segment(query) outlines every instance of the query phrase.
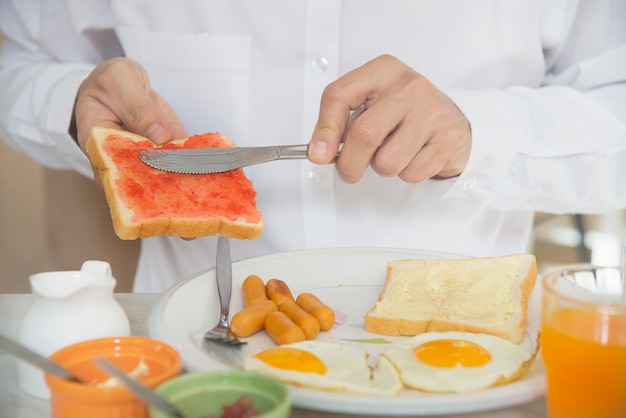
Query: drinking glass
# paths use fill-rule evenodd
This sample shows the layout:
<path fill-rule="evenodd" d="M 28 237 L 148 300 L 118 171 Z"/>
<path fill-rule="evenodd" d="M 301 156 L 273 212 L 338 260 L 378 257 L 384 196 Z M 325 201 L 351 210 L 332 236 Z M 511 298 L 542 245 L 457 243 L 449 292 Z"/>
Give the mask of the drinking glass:
<path fill-rule="evenodd" d="M 546 370 L 547 382 L 547 406 L 549 418 L 597 418 L 626 417 L 626 298 L 624 280 L 626 270 L 616 267 L 604 267 L 586 264 L 560 267 L 543 275 L 541 351 Z"/>

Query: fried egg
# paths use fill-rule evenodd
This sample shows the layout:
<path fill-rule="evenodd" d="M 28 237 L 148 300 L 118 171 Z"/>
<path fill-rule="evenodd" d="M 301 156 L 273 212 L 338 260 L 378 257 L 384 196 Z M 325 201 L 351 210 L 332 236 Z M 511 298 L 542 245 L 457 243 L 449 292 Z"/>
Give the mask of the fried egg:
<path fill-rule="evenodd" d="M 371 368 L 368 364 L 368 352 L 352 346 L 312 340 L 283 345 L 268 349 L 248 357 L 244 361 L 244 369 L 268 375 L 289 384 L 303 387 L 330 391 L 382 395 L 394 395 L 401 391 L 403 387 L 396 370 L 386 358 L 381 358 L 377 367 Z"/>
<path fill-rule="evenodd" d="M 393 364 L 399 372 L 401 380 L 406 387 L 428 392 L 442 392 L 459 393 L 479 390 L 506 383 L 516 379 L 528 368 L 534 356 L 533 354 L 505 339 L 491 335 L 462 332 L 428 332 L 396 343 L 381 354 Z"/>

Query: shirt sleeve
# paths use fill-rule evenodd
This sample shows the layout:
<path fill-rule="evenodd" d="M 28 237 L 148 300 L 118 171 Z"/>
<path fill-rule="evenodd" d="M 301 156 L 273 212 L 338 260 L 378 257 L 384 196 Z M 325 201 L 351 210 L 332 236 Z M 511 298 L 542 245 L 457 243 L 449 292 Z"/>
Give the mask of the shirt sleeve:
<path fill-rule="evenodd" d="M 90 10 L 86 9 L 85 2 L 26 2 L 19 0 L 0 1 L 0 30 L 4 36 L 0 58 L 0 85 L 8 86 L 6 93 L 0 96 L 0 137 L 11 147 L 26 154 L 39 163 L 50 168 L 73 169 L 88 177 L 93 176 L 89 161 L 78 145 L 68 133 L 76 92 L 80 84 L 99 61 L 121 54 L 121 50 L 110 26 L 110 18 L 105 1 L 89 1 Z"/>
<path fill-rule="evenodd" d="M 513 86 L 503 89 L 468 90 L 452 89 L 447 92 L 469 119 L 472 127 L 473 142 L 471 156 L 463 173 L 453 183 L 444 198 L 462 198 L 478 201 L 500 210 L 526 209 L 557 213 L 602 213 L 626 207 L 626 80 L 626 29 L 623 24 L 626 8 L 626 2 L 602 0 L 595 2 L 582 2 L 569 15 L 562 10 L 546 11 L 542 31 L 547 74 L 539 87 Z"/>

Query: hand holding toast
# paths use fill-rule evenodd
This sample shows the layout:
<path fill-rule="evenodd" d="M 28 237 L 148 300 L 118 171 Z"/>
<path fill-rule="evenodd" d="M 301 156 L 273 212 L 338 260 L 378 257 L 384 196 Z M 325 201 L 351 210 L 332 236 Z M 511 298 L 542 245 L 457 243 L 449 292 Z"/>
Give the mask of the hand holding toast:
<path fill-rule="evenodd" d="M 347 183 L 356 183 L 370 164 L 378 174 L 385 177 L 398 176 L 406 182 L 419 182 L 432 177 L 452 177 L 461 173 L 469 158 L 472 137 L 469 122 L 453 101 L 424 77 L 393 56 L 383 55 L 348 73 L 326 87 L 322 97 L 319 117 L 310 142 L 309 158 L 314 162 L 321 164 L 329 163 L 334 157 L 340 142 L 344 141 L 344 147 L 336 165 L 339 174 Z"/>
<path fill-rule="evenodd" d="M 144 136 L 158 144 L 167 142 L 174 138 L 186 138 L 187 134 L 179 118 L 160 95 L 151 88 L 147 73 L 139 64 L 129 58 L 115 58 L 100 63 L 81 84 L 77 93 L 72 124 L 70 132 L 84 151 L 87 140 L 93 128 L 97 126 L 130 131 Z M 94 178 L 99 182 L 97 174 Z"/>

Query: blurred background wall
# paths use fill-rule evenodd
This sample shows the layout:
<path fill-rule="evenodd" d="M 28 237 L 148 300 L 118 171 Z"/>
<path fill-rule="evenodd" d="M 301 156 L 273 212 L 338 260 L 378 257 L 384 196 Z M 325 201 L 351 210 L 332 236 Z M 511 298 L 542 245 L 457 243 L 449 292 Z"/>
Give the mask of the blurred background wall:
<path fill-rule="evenodd" d="M 78 270 L 84 260 L 91 259 L 105 260 L 111 263 L 113 274 L 117 280 L 116 292 L 127 292 L 131 290 L 139 249 L 139 241 L 122 241 L 114 234 L 104 194 L 95 188 L 93 181 L 71 171 L 50 170 L 40 166 L 25 156 L 12 150 L 0 138 L 0 293 L 22 293 L 31 292 L 27 276 L 37 272 L 55 270 Z"/>
<path fill-rule="evenodd" d="M 36 272 L 58 270 L 78 270 L 84 260 L 95 259 L 108 261 L 117 280 L 116 292 L 127 292 L 131 290 L 139 249 L 139 241 L 122 241 L 114 234 L 104 194 L 94 186 L 93 181 L 71 171 L 51 170 L 40 166 L 25 156 L 14 151 L 0 141 L 0 293 L 30 293 L 28 276 Z"/>

